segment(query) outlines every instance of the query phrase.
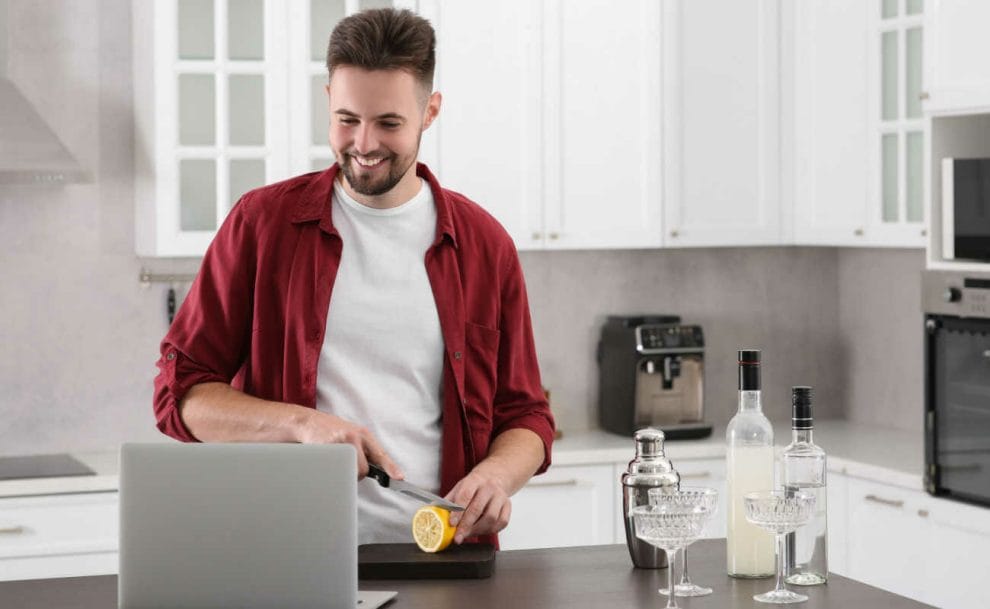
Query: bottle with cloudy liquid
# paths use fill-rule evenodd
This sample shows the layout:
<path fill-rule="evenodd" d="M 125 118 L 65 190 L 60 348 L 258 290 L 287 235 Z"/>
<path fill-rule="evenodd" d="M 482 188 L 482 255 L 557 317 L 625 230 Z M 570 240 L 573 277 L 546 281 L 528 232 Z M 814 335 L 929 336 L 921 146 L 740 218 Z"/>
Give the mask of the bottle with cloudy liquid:
<path fill-rule="evenodd" d="M 808 524 L 785 537 L 785 579 L 787 583 L 798 585 L 814 585 L 826 583 L 828 571 L 827 558 L 826 453 L 813 442 L 812 387 L 792 387 L 792 442 L 781 454 L 781 469 L 782 481 L 785 491 L 803 491 L 815 495 L 815 510 Z"/>
<path fill-rule="evenodd" d="M 739 401 L 738 412 L 730 421 L 726 432 L 727 450 L 727 572 L 731 577 L 750 578 L 768 577 L 775 574 L 775 540 L 772 534 L 746 521 L 743 497 L 750 492 L 774 490 L 774 450 L 772 425 L 761 410 L 760 350 L 742 350 L 738 353 L 739 373 Z"/>

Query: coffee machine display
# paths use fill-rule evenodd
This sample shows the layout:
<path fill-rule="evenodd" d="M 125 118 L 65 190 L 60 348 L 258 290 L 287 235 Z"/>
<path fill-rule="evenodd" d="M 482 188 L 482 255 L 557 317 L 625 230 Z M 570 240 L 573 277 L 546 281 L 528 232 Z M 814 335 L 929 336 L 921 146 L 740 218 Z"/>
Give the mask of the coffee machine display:
<path fill-rule="evenodd" d="M 640 316 L 609 316 L 602 329 L 597 356 L 599 367 L 599 422 L 602 429 L 629 437 L 638 429 L 649 426 L 660 428 L 668 439 L 708 437 L 713 427 L 703 421 L 704 387 L 704 338 L 701 326 L 682 324 L 679 315 L 644 315 Z"/>

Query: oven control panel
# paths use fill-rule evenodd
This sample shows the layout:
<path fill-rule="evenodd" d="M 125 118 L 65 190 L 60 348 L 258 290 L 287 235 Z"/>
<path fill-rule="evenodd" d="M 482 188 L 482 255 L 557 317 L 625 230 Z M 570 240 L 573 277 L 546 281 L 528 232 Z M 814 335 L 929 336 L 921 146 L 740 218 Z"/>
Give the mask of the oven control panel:
<path fill-rule="evenodd" d="M 990 273 L 979 274 L 947 271 L 925 271 L 922 277 L 922 308 L 925 313 L 951 315 L 963 317 L 990 318 Z"/>

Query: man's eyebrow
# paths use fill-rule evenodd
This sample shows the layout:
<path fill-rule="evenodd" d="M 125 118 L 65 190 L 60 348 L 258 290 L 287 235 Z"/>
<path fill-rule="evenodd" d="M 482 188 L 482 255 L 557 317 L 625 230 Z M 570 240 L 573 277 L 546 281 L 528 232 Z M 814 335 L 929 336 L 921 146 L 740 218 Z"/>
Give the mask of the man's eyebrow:
<path fill-rule="evenodd" d="M 405 117 L 397 113 L 389 112 L 376 116 L 375 119 L 380 120 L 389 119 L 405 121 Z M 334 112 L 336 114 L 352 117 L 359 118 L 359 115 L 346 109 L 339 109 Z"/>

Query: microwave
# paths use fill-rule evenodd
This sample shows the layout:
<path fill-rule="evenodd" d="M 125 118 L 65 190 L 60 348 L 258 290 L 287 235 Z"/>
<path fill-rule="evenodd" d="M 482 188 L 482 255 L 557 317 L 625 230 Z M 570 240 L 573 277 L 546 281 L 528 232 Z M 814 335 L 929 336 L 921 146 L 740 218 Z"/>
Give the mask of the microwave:
<path fill-rule="evenodd" d="M 990 261 L 990 158 L 943 158 L 941 163 L 942 181 L 942 252 L 944 260 L 961 260 Z"/>

